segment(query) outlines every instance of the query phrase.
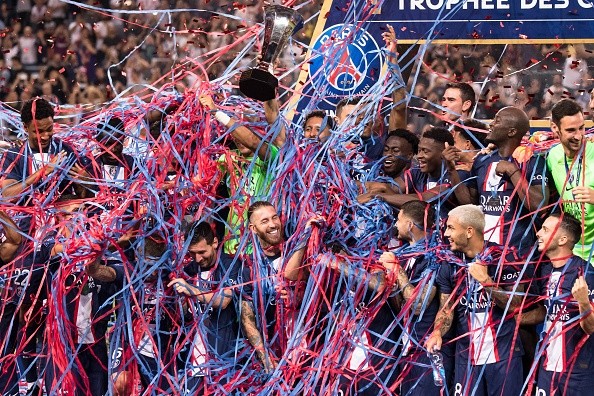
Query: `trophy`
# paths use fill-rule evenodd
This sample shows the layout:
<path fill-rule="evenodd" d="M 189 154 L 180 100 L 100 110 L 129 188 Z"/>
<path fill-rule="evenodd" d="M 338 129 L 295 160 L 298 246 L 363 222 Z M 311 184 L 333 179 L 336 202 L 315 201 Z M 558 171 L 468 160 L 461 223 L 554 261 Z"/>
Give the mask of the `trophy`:
<path fill-rule="evenodd" d="M 284 48 L 290 36 L 302 28 L 303 24 L 303 17 L 297 12 L 287 7 L 276 5 L 265 6 L 265 25 L 264 36 L 261 54 L 261 59 L 257 67 L 244 71 L 241 75 L 239 83 L 239 89 L 247 97 L 261 101 L 267 101 L 275 98 L 278 85 L 278 80 L 269 70 Z"/>

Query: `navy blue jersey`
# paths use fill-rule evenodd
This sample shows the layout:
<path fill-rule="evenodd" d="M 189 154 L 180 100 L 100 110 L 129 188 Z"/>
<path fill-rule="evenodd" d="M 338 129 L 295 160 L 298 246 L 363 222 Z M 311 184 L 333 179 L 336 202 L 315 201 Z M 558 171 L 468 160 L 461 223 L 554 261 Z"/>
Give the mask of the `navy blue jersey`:
<path fill-rule="evenodd" d="M 544 262 L 541 267 L 541 272 L 538 280 L 541 296 L 546 297 L 544 302 L 547 312 L 541 342 L 546 343 L 541 363 L 544 370 L 558 372 L 591 372 L 594 368 L 594 339 L 586 334 L 579 324 L 575 322 L 580 314 L 577 302 L 573 298 L 571 291 L 575 282 L 579 276 L 584 275 L 590 294 L 590 300 L 594 302 L 594 273 L 588 263 L 581 258 L 574 255 L 565 265 L 559 268 L 554 268 L 550 262 Z"/>
<path fill-rule="evenodd" d="M 431 333 L 435 318 L 439 310 L 439 285 L 437 281 L 438 274 L 442 269 L 442 264 L 434 261 L 429 255 L 423 254 L 427 249 L 425 239 L 418 241 L 414 246 L 406 245 L 402 247 L 394 252 L 397 258 L 404 260 L 402 264 L 412 286 L 421 288 L 411 307 L 416 307 L 420 301 L 422 308 L 420 314 L 416 315 L 409 310 L 403 319 L 403 323 L 407 326 L 405 336 L 405 353 L 408 353 L 409 349 L 416 349 L 420 345 L 424 345 L 424 341 Z M 427 284 L 437 288 L 435 296 L 428 304 L 420 299 L 422 290 Z M 447 342 L 452 339 L 453 329 L 450 329 L 443 337 L 445 348 L 449 348 Z M 448 353 L 453 356 L 453 350 Z M 411 250 L 418 251 L 410 254 Z"/>
<path fill-rule="evenodd" d="M 122 262 L 115 253 L 103 258 L 100 265 L 105 265 L 115 270 L 117 276 L 113 282 L 105 282 L 97 280 L 80 270 L 86 264 L 81 263 L 76 265 L 77 269 L 73 271 L 72 265 L 55 269 L 55 275 L 52 280 L 52 288 L 65 288 L 66 312 L 68 319 L 78 331 L 77 342 L 85 344 L 99 342 L 105 335 L 110 314 L 113 310 L 113 305 L 108 302 L 123 288 L 124 270 Z M 52 249 L 55 244 L 55 236 L 44 239 L 44 249 Z M 52 260 L 60 260 L 60 256 L 54 256 Z M 62 269 L 68 273 L 61 273 Z M 66 283 L 63 287 L 62 282 Z M 71 262 L 67 264 L 76 264 Z"/>
<path fill-rule="evenodd" d="M 352 370 L 358 372 L 376 372 L 386 386 L 390 386 L 397 377 L 398 369 L 397 361 L 400 355 L 401 344 L 401 328 L 397 317 L 397 313 L 388 302 L 381 303 L 379 309 L 375 308 L 368 310 L 368 304 L 378 304 L 370 300 L 373 295 L 377 297 L 377 293 L 367 293 L 366 301 L 360 301 L 355 309 L 358 321 L 368 322 L 367 327 L 356 326 L 360 331 L 352 339 L 354 347 L 347 366 Z M 374 316 L 369 320 L 372 311 Z M 347 304 L 346 300 L 341 304 Z"/>
<path fill-rule="evenodd" d="M 474 182 L 472 182 L 476 179 L 473 179 L 470 171 L 464 170 L 457 170 L 461 182 L 465 185 L 470 187 L 474 186 Z M 454 188 L 457 186 L 451 186 Z"/>
<path fill-rule="evenodd" d="M 442 265 L 443 270 L 439 272 L 437 280 L 441 293 L 451 295 L 452 302 L 455 306 L 455 315 L 456 333 L 459 337 L 457 344 L 457 354 L 466 361 L 470 357 L 472 365 L 479 365 L 493 363 L 508 359 L 513 356 L 519 356 L 523 353 L 520 340 L 516 335 L 516 322 L 513 312 L 507 312 L 498 306 L 492 298 L 490 291 L 484 289 L 482 285 L 472 278 L 467 269 L 468 265 L 472 261 L 455 263 L 449 262 Z M 502 258 L 502 247 L 488 242 L 486 248 L 475 258 L 488 267 L 488 275 L 501 287 L 513 287 L 517 282 L 521 282 L 522 264 L 514 254 L 510 253 Z"/>
<path fill-rule="evenodd" d="M 47 296 L 48 283 L 59 259 L 51 259 L 51 252 L 55 233 L 53 233 L 36 246 L 28 244 L 20 250 L 22 254 L 17 254 L 17 258 L 13 262 L 13 271 L 10 277 L 10 286 L 12 290 L 10 302 L 16 304 L 22 301 L 26 306 L 34 303 L 43 301 Z"/>
<path fill-rule="evenodd" d="M 420 168 L 412 168 L 404 172 L 403 177 L 405 181 L 406 185 L 404 193 L 409 194 L 417 194 L 421 200 L 420 194 L 441 185 L 445 185 L 449 189 L 451 186 L 451 179 L 448 171 L 444 169 L 444 171 L 439 178 L 434 177 L 427 173 L 421 172 Z M 436 211 L 436 220 L 438 223 L 440 219 L 445 219 L 452 208 L 455 207 L 454 203 L 444 197 L 436 197 L 436 198 L 428 200 L 435 205 Z M 458 171 L 462 180 L 466 180 L 466 177 Z"/>
<path fill-rule="evenodd" d="M 123 153 L 121 162 L 119 162 L 115 165 L 109 165 L 104 163 L 100 156 L 96 157 L 94 162 L 87 167 L 90 174 L 97 184 L 90 186 L 90 189 L 97 193 L 101 188 L 116 192 L 126 191 L 131 183 L 135 180 L 135 174 L 137 170 L 135 163 L 135 159 L 129 155 Z"/>
<path fill-rule="evenodd" d="M 451 183 L 448 172 L 446 171 L 439 177 L 434 177 L 427 173 L 421 172 L 420 168 L 411 168 L 404 173 L 409 175 L 405 176 L 406 185 L 406 193 L 411 194 L 424 192 L 433 188 L 439 185 L 451 185 Z"/>
<path fill-rule="evenodd" d="M 207 334 L 207 339 L 209 347 L 220 357 L 231 352 L 231 356 L 235 350 L 239 334 L 239 322 L 236 308 L 234 303 L 230 303 L 227 307 L 219 309 L 210 307 L 206 304 L 201 304 L 197 311 L 204 312 L 203 320 Z M 229 255 L 222 253 L 215 267 L 211 270 L 203 271 L 194 260 L 185 269 L 186 274 L 190 277 L 190 283 L 197 285 L 199 289 L 212 292 L 216 292 L 225 287 L 232 287 L 238 284 L 238 279 L 241 268 L 241 261 Z"/>
<path fill-rule="evenodd" d="M 263 332 L 264 342 L 268 345 L 277 341 L 276 323 L 277 309 L 277 300 L 276 296 L 275 285 L 280 268 L 281 255 L 280 253 L 274 256 L 266 256 L 262 254 L 260 258 L 261 262 L 252 262 L 251 265 L 244 266 L 239 283 L 243 285 L 240 288 L 242 300 L 251 302 L 253 306 L 257 325 L 261 330 L 265 328 L 268 330 Z"/>
<path fill-rule="evenodd" d="M 42 153 L 30 147 L 28 143 L 23 145 L 20 149 L 15 149 L 7 150 L 4 156 L 2 164 L 2 170 L 6 175 L 6 179 L 16 180 L 18 182 L 24 182 L 31 175 L 43 166 L 49 162 L 50 157 L 56 155 L 62 151 L 66 152 L 66 156 L 55 172 L 54 177 L 48 178 L 44 178 L 32 186 L 33 192 L 43 192 L 50 188 L 54 189 L 54 181 L 58 180 L 57 192 L 62 194 L 67 193 L 76 193 L 72 188 L 72 181 L 68 175 L 68 171 L 77 162 L 84 166 L 88 165 L 88 158 L 84 157 L 78 159 L 72 147 L 63 141 L 54 138 L 46 153 Z M 18 204 L 25 205 L 29 204 L 30 195 L 26 194 L 18 200 Z"/>
<path fill-rule="evenodd" d="M 105 335 L 107 328 L 107 324 L 113 311 L 113 307 L 110 302 L 122 288 L 124 273 L 122 264 L 111 261 L 101 264 L 108 266 L 116 271 L 116 279 L 112 282 L 102 282 L 84 273 L 72 274 L 71 280 L 73 287 L 67 297 L 67 310 L 69 318 L 74 323 L 83 323 L 87 320 L 91 320 L 88 324 L 88 329 L 83 329 L 79 326 L 79 343 L 92 343 L 101 340 Z"/>
<path fill-rule="evenodd" d="M 137 297 L 140 307 L 141 319 L 135 319 L 135 326 L 134 328 L 135 336 L 140 336 L 140 340 L 137 344 L 141 355 L 154 359 L 156 357 L 154 351 L 158 349 L 162 357 L 167 355 L 170 351 L 170 347 L 172 342 L 168 334 L 171 330 L 173 321 L 178 320 L 176 306 L 177 296 L 171 296 L 166 286 L 170 278 L 171 272 L 167 269 L 159 268 L 144 279 L 142 290 L 137 291 Z M 157 343 L 161 343 L 160 348 L 156 348 Z"/>
<path fill-rule="evenodd" d="M 478 156 L 474 162 L 471 172 L 471 176 L 475 176 L 469 187 L 478 191 L 480 204 L 485 214 L 486 225 L 485 232 L 485 239 L 492 242 L 517 247 L 522 257 L 534 246 L 536 238 L 535 224 L 536 214 L 531 215 L 531 211 L 524 205 L 509 177 L 497 175 L 495 171 L 499 161 L 513 161 L 518 167 L 530 186 L 542 186 L 543 192 L 547 182 L 545 157 L 534 156 L 526 163 L 519 163 L 513 159 L 501 157 L 497 151 L 490 154 Z"/>

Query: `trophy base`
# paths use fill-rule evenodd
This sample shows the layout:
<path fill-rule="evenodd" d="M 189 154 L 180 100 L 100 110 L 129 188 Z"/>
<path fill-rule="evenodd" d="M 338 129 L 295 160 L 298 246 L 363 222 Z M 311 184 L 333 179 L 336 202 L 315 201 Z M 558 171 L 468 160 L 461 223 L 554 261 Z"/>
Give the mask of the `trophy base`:
<path fill-rule="evenodd" d="M 276 89 L 278 86 L 278 79 L 268 72 L 257 68 L 253 68 L 243 72 L 240 77 L 239 88 L 242 93 L 248 97 L 260 101 L 267 101 L 276 98 Z"/>

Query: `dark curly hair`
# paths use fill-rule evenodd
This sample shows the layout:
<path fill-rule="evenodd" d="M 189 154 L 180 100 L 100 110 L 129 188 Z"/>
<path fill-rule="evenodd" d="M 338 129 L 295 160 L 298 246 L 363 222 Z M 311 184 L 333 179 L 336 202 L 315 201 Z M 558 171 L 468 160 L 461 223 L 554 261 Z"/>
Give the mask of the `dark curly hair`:
<path fill-rule="evenodd" d="M 52 105 L 46 100 L 42 98 L 34 98 L 23 105 L 21 112 L 21 120 L 25 126 L 34 120 L 32 119 L 41 120 L 49 117 L 53 118 L 55 114 Z"/>

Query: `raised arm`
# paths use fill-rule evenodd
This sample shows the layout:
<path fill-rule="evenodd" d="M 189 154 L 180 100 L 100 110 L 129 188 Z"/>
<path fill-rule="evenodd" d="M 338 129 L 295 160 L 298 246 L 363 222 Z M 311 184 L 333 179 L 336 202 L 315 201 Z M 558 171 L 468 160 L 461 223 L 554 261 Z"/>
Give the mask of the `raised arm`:
<path fill-rule="evenodd" d="M 594 315 L 592 315 L 592 305 L 590 301 L 588 285 L 582 275 L 576 281 L 572 289 L 572 294 L 574 299 L 578 302 L 579 312 L 582 317 L 580 321 L 580 326 L 586 334 L 590 335 L 590 334 L 594 333 Z"/>
<path fill-rule="evenodd" d="M 304 268 L 302 264 L 308 242 L 312 235 L 313 231 L 312 227 L 318 227 L 324 220 L 319 216 L 315 216 L 306 222 L 305 230 L 299 234 L 304 236 L 303 240 L 299 240 L 299 245 L 293 253 L 287 262 L 284 269 L 284 277 L 289 280 L 293 281 L 306 279 L 308 274 L 307 268 Z"/>
<path fill-rule="evenodd" d="M 250 149 L 255 153 L 257 153 L 258 157 L 264 161 L 268 160 L 270 155 L 269 148 L 269 144 L 265 142 L 252 131 L 243 125 L 237 125 L 234 129 L 231 134 L 237 141 Z M 234 127 L 239 121 L 224 114 L 218 116 L 215 113 L 215 118 L 228 128 Z M 200 100 L 201 104 L 210 110 L 216 111 L 217 108 L 211 96 L 207 95 L 201 95 Z"/>
<path fill-rule="evenodd" d="M 278 100 L 275 98 L 265 102 L 263 105 L 267 122 L 271 126 L 277 122 L 277 120 L 280 121 L 279 118 L 280 113 Z M 272 143 L 277 147 L 281 147 L 285 144 L 286 140 L 286 129 L 284 123 L 280 122 L 281 127 L 277 134 Z"/>
<path fill-rule="evenodd" d="M 399 86 L 392 92 L 392 107 L 389 118 L 389 130 L 391 131 L 397 129 L 406 129 L 407 124 L 406 115 L 406 91 L 404 86 Z M 388 53 L 387 59 L 389 63 L 389 70 L 402 80 L 402 76 L 398 67 L 397 50 L 397 40 L 394 28 L 390 25 L 387 25 L 387 31 L 381 34 L 386 46 L 386 50 Z"/>

